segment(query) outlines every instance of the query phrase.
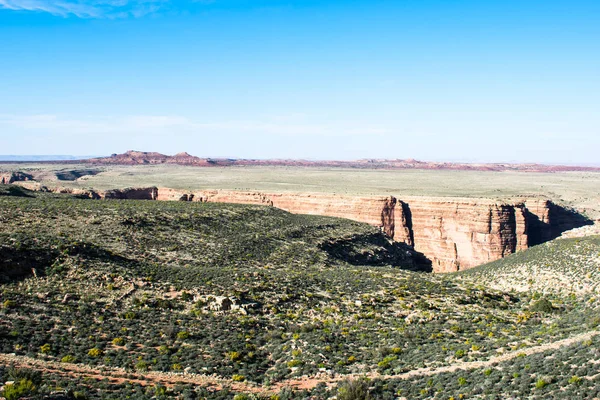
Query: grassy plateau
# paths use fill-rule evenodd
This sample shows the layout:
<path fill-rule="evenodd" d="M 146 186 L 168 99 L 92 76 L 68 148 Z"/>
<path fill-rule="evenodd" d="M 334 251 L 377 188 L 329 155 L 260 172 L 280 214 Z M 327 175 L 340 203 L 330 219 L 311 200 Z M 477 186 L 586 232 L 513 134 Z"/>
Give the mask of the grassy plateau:
<path fill-rule="evenodd" d="M 392 195 L 399 198 L 405 196 L 460 197 L 502 199 L 518 196 L 543 195 L 559 204 L 573 208 L 593 219 L 600 219 L 600 173 L 585 172 L 540 173 L 432 170 L 382 170 L 310 167 L 267 167 L 255 166 L 202 168 L 190 166 L 166 165 L 116 166 L 92 167 L 88 165 L 4 164 L 1 169 L 27 172 L 33 174 L 36 179 L 49 186 L 56 185 L 81 188 L 109 189 L 129 187 L 152 186 L 197 190 L 204 189 L 257 190 L 272 192 L 319 192 L 357 195 Z M 88 173 L 72 180 L 72 171 L 87 171 Z"/>

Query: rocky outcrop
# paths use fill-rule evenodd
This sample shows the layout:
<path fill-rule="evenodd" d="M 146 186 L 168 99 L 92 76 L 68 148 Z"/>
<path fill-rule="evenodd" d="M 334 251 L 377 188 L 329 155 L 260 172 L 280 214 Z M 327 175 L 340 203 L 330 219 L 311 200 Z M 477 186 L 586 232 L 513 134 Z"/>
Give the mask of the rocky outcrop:
<path fill-rule="evenodd" d="M 109 199 L 119 199 L 142 200 L 156 200 L 158 197 L 158 189 L 155 187 L 151 187 L 149 188 L 130 188 L 111 190 L 106 191 L 99 194 L 100 198 Z"/>
<path fill-rule="evenodd" d="M 193 301 L 197 304 L 203 305 L 203 309 L 207 311 L 222 312 L 237 312 L 244 315 L 248 314 L 249 311 L 260 308 L 260 303 L 245 301 L 235 296 L 202 295 L 200 296 L 195 296 Z"/>
<path fill-rule="evenodd" d="M 27 189 L 35 191 L 69 194 L 82 198 L 97 199 L 135 200 L 158 200 L 158 190 L 156 187 L 138 188 L 129 188 L 106 190 L 83 189 L 58 186 L 46 186 L 34 181 L 30 181 L 26 182 L 17 182 L 18 185 Z"/>
<path fill-rule="evenodd" d="M 21 172 L 0 172 L 0 184 L 11 184 L 15 182 L 26 181 L 33 179 L 32 175 Z"/>

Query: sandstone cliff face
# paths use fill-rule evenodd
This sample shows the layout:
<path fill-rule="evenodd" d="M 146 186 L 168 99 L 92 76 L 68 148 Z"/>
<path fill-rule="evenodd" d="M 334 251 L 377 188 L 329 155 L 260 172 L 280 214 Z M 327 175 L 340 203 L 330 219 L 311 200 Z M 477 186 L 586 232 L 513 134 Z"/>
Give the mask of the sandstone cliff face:
<path fill-rule="evenodd" d="M 11 184 L 15 182 L 25 181 L 29 181 L 33 178 L 31 175 L 20 172 L 0 172 L 0 184 Z"/>
<path fill-rule="evenodd" d="M 167 188 L 161 188 L 157 190 L 157 195 L 156 200 L 163 201 L 194 201 L 194 194 L 185 192 L 180 190 L 173 189 Z"/>
<path fill-rule="evenodd" d="M 395 233 L 396 219 L 402 220 L 402 210 L 398 211 L 396 198 L 389 196 L 382 196 L 364 197 L 316 193 L 276 193 L 246 192 L 223 190 L 208 190 L 189 192 L 165 188 L 158 188 L 157 200 L 176 200 L 183 201 L 216 202 L 273 206 L 290 212 L 299 214 L 320 215 L 346 218 L 380 227 L 392 239 Z"/>
<path fill-rule="evenodd" d="M 504 204 L 487 200 L 411 198 L 403 200 L 406 209 L 410 209 L 411 226 L 409 239 L 416 250 L 426 255 L 432 262 L 434 272 L 448 272 L 468 268 L 501 258 L 518 250 L 527 248 L 527 229 L 523 204 Z M 406 233 L 394 235 L 394 240 L 407 241 Z"/>
<path fill-rule="evenodd" d="M 272 193 L 219 190 L 186 191 L 167 188 L 132 188 L 104 191 L 85 190 L 64 188 L 48 188 L 33 182 L 17 182 L 22 186 L 32 189 L 68 193 L 95 199 L 136 199 L 170 201 L 219 202 L 273 206 L 293 213 L 318 215 L 347 218 L 379 227 L 390 239 L 410 245 L 428 259 L 434 272 L 448 272 L 471 268 L 559 236 L 563 231 L 588 224 L 582 216 L 564 209 L 543 198 L 523 198 L 508 202 L 479 199 L 417 197 L 404 197 L 400 200 L 393 196 L 355 196 L 320 193 Z"/>
<path fill-rule="evenodd" d="M 346 218 L 380 227 L 390 238 L 411 245 L 431 261 L 434 272 L 448 272 L 468 268 L 498 259 L 528 246 L 527 209 L 523 203 L 508 204 L 482 199 L 427 198 L 423 197 L 404 198 L 400 201 L 392 196 L 363 197 L 329 194 L 243 192 L 223 190 L 209 190 L 190 193 L 160 188 L 158 192 L 158 200 L 176 200 L 268 205 L 294 213 L 321 215 Z M 541 205 L 536 211 L 543 214 L 547 210 Z"/>
<path fill-rule="evenodd" d="M 588 219 L 574 211 L 557 205 L 547 199 L 541 198 L 529 198 L 523 200 L 526 207 L 526 216 L 529 229 L 529 245 L 535 245 L 540 244 L 558 237 L 564 232 L 577 228 L 594 224 L 594 221 Z"/>
<path fill-rule="evenodd" d="M 221 190 L 212 190 L 192 193 L 187 196 L 195 201 L 236 203 L 245 204 L 256 204 L 272 206 L 294 213 L 300 214 L 319 215 L 346 218 L 380 227 L 390 237 L 394 237 L 395 211 L 396 199 L 390 196 L 382 197 L 357 197 L 332 194 L 286 193 L 241 192 Z"/>

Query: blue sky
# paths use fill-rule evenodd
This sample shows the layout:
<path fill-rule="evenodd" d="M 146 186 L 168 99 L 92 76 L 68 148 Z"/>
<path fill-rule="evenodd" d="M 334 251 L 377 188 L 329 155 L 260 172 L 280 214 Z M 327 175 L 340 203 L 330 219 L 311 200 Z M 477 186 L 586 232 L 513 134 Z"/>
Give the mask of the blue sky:
<path fill-rule="evenodd" d="M 134 149 L 172 154 L 183 150 L 198 156 L 223 156 L 245 158 L 309 158 L 316 159 L 415 158 L 425 160 L 527 162 L 598 164 L 600 137 L 600 1 L 514 1 L 408 0 L 332 1 L 226 0 L 172 1 L 150 0 L 0 0 L 0 152 L 6 154 L 107 154 Z"/>

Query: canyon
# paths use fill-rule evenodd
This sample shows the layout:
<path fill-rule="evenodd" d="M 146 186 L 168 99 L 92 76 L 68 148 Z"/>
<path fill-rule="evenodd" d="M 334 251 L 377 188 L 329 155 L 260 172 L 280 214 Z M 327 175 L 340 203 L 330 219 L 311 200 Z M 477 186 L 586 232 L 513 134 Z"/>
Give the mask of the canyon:
<path fill-rule="evenodd" d="M 392 195 L 384 196 L 358 196 L 322 193 L 280 193 L 256 191 L 241 191 L 220 189 L 191 191 L 153 187 L 104 190 L 78 189 L 63 187 L 48 187 L 34 181 L 16 182 L 27 189 L 71 194 L 90 199 L 127 199 L 173 201 L 213 202 L 262 205 L 278 208 L 292 213 L 328 216 L 345 218 L 379 227 L 390 239 L 410 245 L 427 259 L 428 269 L 434 272 L 450 272 L 467 269 L 499 259 L 513 253 L 558 237 L 563 232 L 593 223 L 589 219 L 571 210 L 566 209 L 543 197 L 526 197 L 498 200 L 479 198 L 437 197 L 414 196 L 398 198 Z"/>
<path fill-rule="evenodd" d="M 255 191 L 207 190 L 188 192 L 158 187 L 152 194 L 155 200 L 214 202 L 268 205 L 293 213 L 319 215 L 346 218 L 378 227 L 395 241 L 407 243 L 430 260 L 433 272 L 451 272 L 470 268 L 499 259 L 513 253 L 558 237 L 564 231 L 590 224 L 589 220 L 577 213 L 563 208 L 547 199 L 536 197 L 511 199 L 511 201 L 500 201 L 485 199 L 420 197 L 370 196 L 357 196 L 317 193 L 268 193 Z"/>

